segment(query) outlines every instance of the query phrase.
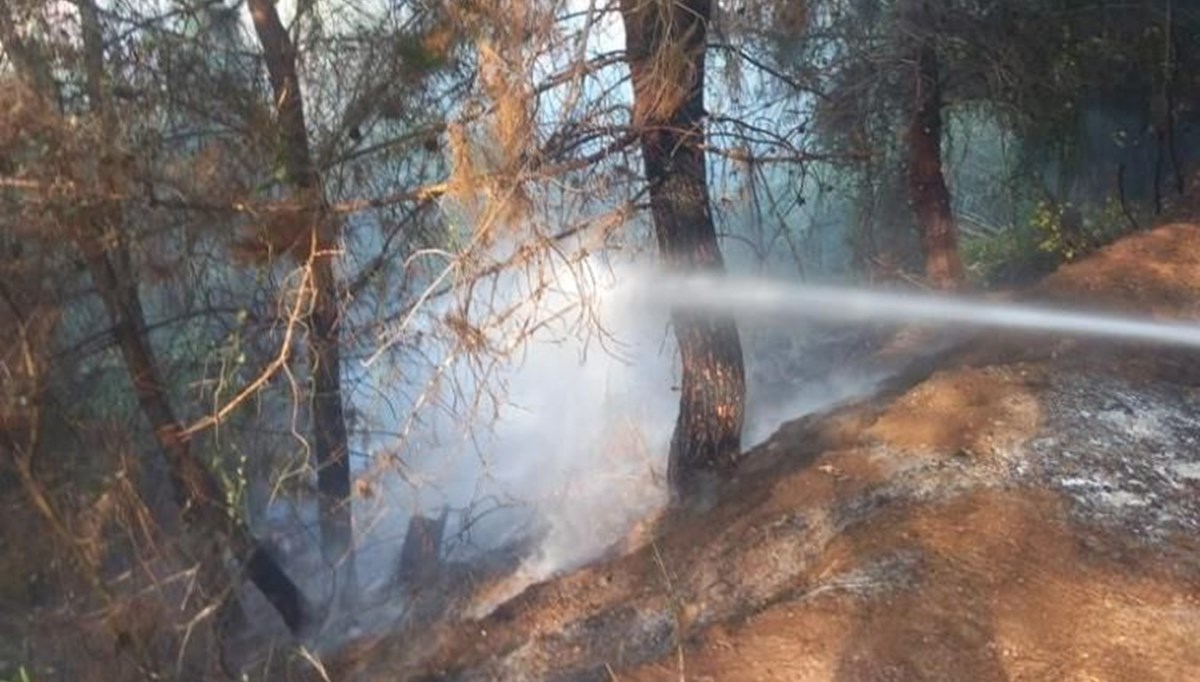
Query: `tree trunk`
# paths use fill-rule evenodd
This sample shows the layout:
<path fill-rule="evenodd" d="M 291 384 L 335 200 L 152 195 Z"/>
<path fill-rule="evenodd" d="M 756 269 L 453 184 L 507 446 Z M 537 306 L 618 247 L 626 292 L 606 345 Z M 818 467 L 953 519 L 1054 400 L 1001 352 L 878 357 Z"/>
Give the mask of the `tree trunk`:
<path fill-rule="evenodd" d="M 439 565 L 444 532 L 449 513 L 448 509 L 444 509 L 438 518 L 415 514 L 411 516 L 402 546 L 396 574 L 397 581 L 411 591 L 435 575 Z"/>
<path fill-rule="evenodd" d="M 140 407 L 150 423 L 156 440 L 166 458 L 176 501 L 183 511 L 185 523 L 203 537 L 206 556 L 199 557 L 202 562 L 218 562 L 226 542 L 232 553 L 243 565 L 248 577 L 276 609 L 292 632 L 297 633 L 308 623 L 313 610 L 304 595 L 278 564 L 260 545 L 226 505 L 223 492 L 215 477 L 196 457 L 182 433 L 183 429 L 174 414 L 145 331 L 145 320 L 136 285 L 113 261 L 126 261 L 122 247 L 102 251 L 98 246 L 87 257 L 89 271 L 108 313 Z M 113 223 L 109 220 L 97 223 L 96 230 L 111 229 Z"/>
<path fill-rule="evenodd" d="M 118 203 L 108 202 L 88 214 L 88 236 L 79 242 L 91 275 L 111 322 L 140 408 L 152 427 L 155 438 L 166 459 L 174 495 L 187 526 L 204 547 L 207 555 L 199 558 L 210 567 L 218 563 L 225 547 L 241 562 L 250 580 L 259 588 L 294 633 L 301 630 L 313 610 L 304 595 L 227 508 L 218 482 L 190 449 L 172 410 L 146 331 L 144 316 L 136 284 L 131 277 L 127 248 L 119 238 L 123 215 Z M 8 53 L 22 55 L 16 62 L 20 76 L 43 97 L 57 103 L 59 94 L 49 66 L 34 45 L 24 43 L 16 31 L 9 5 L 0 0 L 0 36 Z M 106 124 L 110 119 L 103 93 L 103 59 L 100 23 L 97 9 L 92 2 L 81 2 L 88 92 L 91 105 Z"/>
<path fill-rule="evenodd" d="M 313 264 L 314 303 L 309 322 L 310 363 L 313 374 L 312 412 L 317 469 L 323 554 L 329 562 L 349 562 L 353 537 L 351 499 L 351 475 L 348 447 L 348 435 L 342 402 L 338 295 L 336 282 L 330 257 L 318 257 Z"/>
<path fill-rule="evenodd" d="M 222 488 L 210 470 L 194 455 L 174 413 L 146 331 L 145 317 L 122 231 L 124 219 L 119 204 L 106 199 L 96 210 L 87 212 L 88 229 L 81 245 L 93 282 L 108 314 L 140 408 L 152 426 L 155 439 L 165 456 L 174 494 L 186 524 L 198 534 L 202 574 L 220 575 L 223 552 L 227 547 L 294 633 L 304 627 L 313 611 L 303 594 L 282 569 L 263 549 L 227 506 Z M 115 129 L 103 90 L 103 59 L 101 26 L 96 6 L 91 1 L 79 3 L 83 25 L 88 97 L 93 111 L 98 114 L 107 129 Z M 223 596 L 213 593 L 206 596 L 223 602 Z M 45 78 L 35 78 L 33 82 L 44 82 Z M 116 195 L 114 186 L 107 193 Z"/>
<path fill-rule="evenodd" d="M 340 318 L 338 287 L 333 267 L 336 233 L 334 221 L 328 212 L 320 177 L 312 162 L 301 91 L 296 66 L 295 49 L 271 0 L 250 0 L 249 6 L 254 25 L 262 47 L 277 108 L 277 122 L 286 172 L 303 210 L 300 214 L 309 224 L 297 233 L 307 233 L 309 238 L 301 247 L 300 254 L 312 267 L 313 305 L 308 321 L 309 358 L 313 381 L 311 405 L 319 497 L 322 551 L 327 561 L 337 566 L 350 565 L 352 543 L 351 474 L 340 378 Z"/>
<path fill-rule="evenodd" d="M 914 109 L 908 134 L 909 154 L 908 180 L 911 204 L 916 212 L 925 259 L 925 273 L 929 282 L 939 289 L 956 289 L 964 284 L 964 271 L 958 248 L 958 231 L 951 207 L 951 201 L 942 170 L 941 144 L 942 126 L 942 98 L 936 51 L 932 43 L 924 41 L 918 51 L 914 90 Z"/>
<path fill-rule="evenodd" d="M 634 86 L 634 124 L 640 128 L 640 142 L 660 256 L 672 271 L 724 271 L 710 207 L 706 175 L 703 87 L 706 38 L 711 9 L 710 0 L 620 0 L 627 41 L 627 55 Z M 682 379 L 680 408 L 670 449 L 668 475 L 673 500 L 687 502 L 700 498 L 717 478 L 728 476 L 737 463 L 744 412 L 745 383 L 741 344 L 732 316 L 675 312 L 671 316 L 681 355 Z"/>

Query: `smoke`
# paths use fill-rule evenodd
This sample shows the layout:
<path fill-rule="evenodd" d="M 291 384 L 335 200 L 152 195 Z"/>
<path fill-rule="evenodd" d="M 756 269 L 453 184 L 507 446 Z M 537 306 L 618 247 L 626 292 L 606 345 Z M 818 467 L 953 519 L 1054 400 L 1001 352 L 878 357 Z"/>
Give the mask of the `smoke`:
<path fill-rule="evenodd" d="M 435 517 L 449 509 L 441 561 L 469 562 L 506 547 L 520 546 L 526 552 L 514 590 L 592 560 L 619 544 L 632 526 L 664 505 L 666 453 L 677 410 L 674 349 L 664 313 L 629 306 L 620 292 L 629 285 L 636 258 L 591 257 L 581 260 L 546 261 L 503 273 L 474 287 L 469 300 L 449 298 L 431 303 L 409 334 L 425 338 L 420 355 L 411 352 L 397 368 L 375 363 L 349 383 L 370 385 L 374 401 L 355 400 L 372 435 L 362 441 L 363 456 L 354 461 L 359 490 L 371 493 L 355 497 L 356 567 L 363 599 L 391 604 L 365 620 L 384 623 L 404 606 L 394 593 L 400 549 L 413 516 Z M 469 323 L 480 347 L 468 354 L 445 326 L 447 319 L 465 309 L 471 312 Z M 306 544 L 288 563 L 310 572 L 315 558 Z M 317 579 L 306 585 L 326 595 L 333 590 Z M 305 510 L 304 523 L 311 526 L 315 510 Z"/>
<path fill-rule="evenodd" d="M 629 284 L 630 263 L 605 262 L 593 257 L 580 264 L 560 265 L 550 277 L 557 285 L 541 295 L 533 315 L 555 318 L 528 337 L 516 359 L 495 376 L 504 389 L 497 418 L 480 444 L 479 469 L 463 471 L 458 495 L 480 493 L 523 503 L 544 535 L 524 569 L 529 580 L 537 580 L 592 560 L 620 540 L 630 526 L 666 500 L 663 478 L 666 448 L 677 411 L 677 398 L 673 391 L 674 348 L 669 344 L 665 316 L 627 306 L 619 292 Z M 497 300 L 521 300 L 531 293 L 524 279 L 514 276 L 500 284 Z M 518 316 L 496 330 L 499 336 L 517 336 L 528 318 Z"/>
<path fill-rule="evenodd" d="M 382 367 L 373 366 L 361 380 L 374 382 L 378 402 L 355 401 L 369 422 L 395 437 L 367 437 L 361 445 L 366 457 L 355 460 L 357 479 L 370 482 L 370 494 L 355 496 L 356 566 L 361 601 L 379 605 L 375 614 L 356 613 L 361 628 L 386 627 L 405 606 L 395 590 L 400 550 L 412 516 L 436 517 L 449 510 L 441 561 L 471 562 L 504 547 L 521 546 L 525 554 L 515 579 L 480 610 L 480 614 L 527 586 L 626 546 L 632 529 L 666 504 L 665 474 L 668 446 L 678 409 L 678 368 L 666 309 L 646 297 L 660 286 L 657 276 L 637 258 L 591 257 L 581 261 L 560 262 L 532 277 L 528 272 L 507 272 L 474 292 L 471 307 L 483 317 L 475 321 L 492 350 L 522 340 L 489 360 L 453 355 L 454 344 L 430 345 L 421 364 L 402 367 L 411 384 L 424 385 L 442 369 L 437 399 L 426 397 L 420 418 L 408 424 L 408 414 L 423 398 L 416 389 L 395 400 L 396 388 Z M 760 320 L 742 324 L 748 374 L 748 404 L 744 446 L 767 437 L 782 422 L 871 390 L 881 376 L 831 362 L 827 349 L 813 340 L 828 339 L 833 330 L 791 323 L 785 327 Z M 322 573 L 315 535 L 315 505 L 290 503 L 291 514 L 309 528 L 306 541 L 293 548 L 287 561 L 315 594 L 332 594 L 329 569 Z M 429 331 L 462 301 L 434 306 L 419 324 Z"/>
<path fill-rule="evenodd" d="M 371 512 L 402 510 L 430 515 L 445 507 L 466 511 L 450 521 L 447 534 L 463 541 L 451 548 L 462 558 L 505 545 L 525 534 L 538 536 L 538 543 L 521 567 L 524 578 L 531 583 L 588 562 L 619 545 L 635 524 L 656 512 L 666 502 L 665 475 L 667 450 L 678 409 L 678 368 L 666 308 L 646 304 L 647 294 L 659 288 L 658 275 L 636 256 L 609 257 L 557 263 L 532 278 L 527 272 L 506 273 L 475 294 L 472 303 L 483 301 L 503 322 L 477 320 L 494 344 L 522 337 L 515 354 L 480 381 L 479 366 L 464 363 L 454 382 L 470 396 L 483 392 L 496 401 L 494 415 L 485 409 L 460 423 L 450 424 L 444 414 L 431 416 L 404 455 L 405 475 L 392 500 L 360 514 L 363 529 Z M 829 346 L 843 346 L 840 336 L 824 346 L 817 342 L 843 330 L 792 324 L 788 327 L 767 324 L 743 325 L 748 373 L 748 409 L 744 443 L 747 447 L 765 438 L 783 422 L 872 390 L 884 373 L 831 364 Z M 394 535 L 404 518 L 382 524 Z"/>

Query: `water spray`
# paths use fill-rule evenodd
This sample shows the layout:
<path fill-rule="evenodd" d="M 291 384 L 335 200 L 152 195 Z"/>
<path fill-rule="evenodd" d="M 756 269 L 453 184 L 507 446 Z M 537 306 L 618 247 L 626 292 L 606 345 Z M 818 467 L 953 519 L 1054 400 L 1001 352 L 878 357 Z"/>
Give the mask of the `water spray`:
<path fill-rule="evenodd" d="M 1000 302 L 960 295 L 884 291 L 850 287 L 790 283 L 762 279 L 705 275 L 685 276 L 659 274 L 639 277 L 630 294 L 634 302 L 682 310 L 798 317 L 844 322 L 955 323 L 977 327 L 1073 334 L 1185 347 L 1200 348 L 1200 324 L 1031 305 Z"/>

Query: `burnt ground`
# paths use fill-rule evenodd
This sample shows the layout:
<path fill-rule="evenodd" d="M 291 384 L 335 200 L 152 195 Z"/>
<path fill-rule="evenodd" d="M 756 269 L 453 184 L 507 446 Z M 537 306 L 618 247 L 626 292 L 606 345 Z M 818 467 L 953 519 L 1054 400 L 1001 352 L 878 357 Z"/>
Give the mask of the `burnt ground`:
<path fill-rule="evenodd" d="M 365 636 L 317 661 L 266 644 L 272 675 L 283 680 L 642 681 L 1171 681 L 1200 679 L 1200 404 L 1200 352 L 1045 336 L 985 334 L 904 329 L 865 359 L 849 348 L 857 367 L 901 370 L 869 398 L 786 424 L 746 455 L 741 469 L 708 510 L 679 510 L 637 526 L 606 560 L 529 587 L 518 548 L 487 565 L 451 566 L 412 592 L 406 616 L 384 636 Z M 1164 317 L 1200 319 L 1200 227 L 1180 223 L 1133 236 L 1049 277 L 1026 297 Z M 51 659 L 61 679 L 106 681 L 146 677 L 136 659 L 155 658 L 176 669 L 175 648 L 125 656 L 119 632 L 145 633 L 130 640 L 155 641 L 155 628 L 180 619 L 156 593 L 82 620 L 72 611 L 0 616 L 0 661 Z M 24 563 L 47 563 L 29 542 L 24 553 L 7 552 L 1 575 L 24 575 Z M 22 537 L 23 516 L 6 507 L 2 537 Z M 27 621 L 36 621 L 38 650 L 16 651 Z M 213 647 L 179 627 L 203 657 Z M 793 406 L 785 387 L 765 398 Z M 0 584 L 0 594 L 27 587 Z"/>
<path fill-rule="evenodd" d="M 871 399 L 784 425 L 765 443 L 747 453 L 740 473 L 709 512 L 675 512 L 635 532 L 624 555 L 526 589 L 479 619 L 456 619 L 357 643 L 325 662 L 331 679 L 392 680 L 1004 680 L 1180 680 L 1200 678 L 1200 352 L 1120 345 L 1081 339 L 998 335 L 992 332 L 911 367 Z M 1031 299 L 1080 302 L 1144 314 L 1200 319 L 1200 226 L 1178 223 L 1133 236 L 1055 274 L 1028 294 Z M 504 591 L 502 581 L 480 584 L 458 612 L 485 613 L 477 605 Z"/>
<path fill-rule="evenodd" d="M 1200 352 L 1031 335 L 978 334 L 965 339 L 908 328 L 868 358 L 853 358 L 864 367 L 904 368 L 869 398 L 786 424 L 745 456 L 740 472 L 709 511 L 679 511 L 642 523 L 603 561 L 527 588 L 519 552 L 492 558 L 492 565 L 446 565 L 433 581 L 413 589 L 406 615 L 388 635 L 361 638 L 322 657 L 324 678 L 312 661 L 264 642 L 248 642 L 266 660 L 292 659 L 269 678 L 252 670 L 248 679 L 652 681 L 1123 680 L 1200 680 Z M 1026 296 L 1173 318 L 1200 319 L 1200 226 L 1176 223 L 1128 238 L 1048 278 Z M 61 679 L 145 679 L 139 659 L 155 659 L 173 671 L 181 660 L 174 647 L 128 653 L 125 641 L 148 641 L 180 615 L 155 591 L 82 619 L 74 611 L 0 614 L 0 662 L 49 659 Z M 7 552 L 0 576 L 22 576 L 50 562 L 27 540 L 25 553 Z M 187 679 L 221 679 L 201 633 L 176 627 L 212 673 Z M 0 537 L 27 537 L 28 520 L 6 505 Z M 764 399 L 792 405 L 786 385 Z M 34 588 L 0 583 L 0 595 Z M 20 635 L 36 621 L 37 638 Z"/>

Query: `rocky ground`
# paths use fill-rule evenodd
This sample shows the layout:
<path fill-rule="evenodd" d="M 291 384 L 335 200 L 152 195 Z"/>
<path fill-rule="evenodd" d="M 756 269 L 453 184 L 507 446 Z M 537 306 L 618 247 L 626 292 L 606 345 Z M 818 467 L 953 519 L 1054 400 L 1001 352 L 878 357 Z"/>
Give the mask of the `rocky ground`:
<path fill-rule="evenodd" d="M 482 581 L 441 621 L 356 643 L 324 662 L 330 680 L 837 680 L 1180 680 L 1200 678 L 1200 358 L 1196 352 L 1046 336 L 980 335 L 932 358 L 917 351 L 932 337 L 909 333 L 910 357 L 921 357 L 870 399 L 790 423 L 746 455 L 740 476 L 723 490 L 718 505 L 705 512 L 677 512 L 637 529 L 623 555 L 530 588 L 497 606 L 506 579 Z M 1082 302 L 1143 314 L 1200 319 L 1200 227 L 1177 223 L 1129 238 L 1055 274 L 1027 296 L 1032 299 Z"/>

